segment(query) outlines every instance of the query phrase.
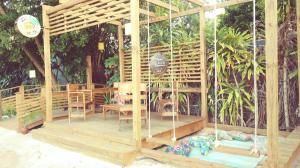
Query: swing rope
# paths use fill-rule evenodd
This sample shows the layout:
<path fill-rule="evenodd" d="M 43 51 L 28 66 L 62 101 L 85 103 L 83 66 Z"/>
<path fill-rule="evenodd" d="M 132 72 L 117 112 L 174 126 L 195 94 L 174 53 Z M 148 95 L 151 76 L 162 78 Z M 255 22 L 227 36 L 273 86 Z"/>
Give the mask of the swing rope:
<path fill-rule="evenodd" d="M 147 1 L 147 33 L 148 39 L 147 37 L 148 52 L 147 50 L 148 58 L 148 91 L 149 95 L 148 100 L 149 104 L 148 102 L 148 119 L 149 117 L 148 126 L 148 137 L 151 138 L 152 138 L 151 129 L 151 79 L 150 62 L 150 14 L 149 1 Z"/>
<path fill-rule="evenodd" d="M 254 142 L 254 147 L 253 152 L 255 153 L 259 152 L 257 150 L 257 136 L 258 118 L 258 105 L 257 88 L 257 76 L 256 72 L 257 68 L 257 64 L 256 60 L 257 58 L 256 51 L 257 47 L 256 40 L 256 0 L 253 0 L 253 58 L 254 72 L 253 76 L 254 84 L 254 95 L 255 117 L 255 125 Z"/>
<path fill-rule="evenodd" d="M 175 105 L 174 88 L 174 82 L 173 65 L 173 35 L 172 18 L 172 7 L 171 0 L 169 0 L 169 17 L 170 33 L 170 44 L 171 66 L 171 80 L 172 100 L 172 120 L 173 130 L 173 134 L 172 141 L 174 142 L 176 141 L 176 137 L 175 120 Z"/>
<path fill-rule="evenodd" d="M 218 74 L 217 69 L 218 71 L 217 64 L 217 31 L 217 12 L 216 14 L 217 5 L 216 7 L 217 1 L 215 0 L 214 9 L 214 42 L 214 65 L 215 69 L 214 74 L 215 78 L 214 82 L 214 86 L 215 102 L 214 111 L 215 119 L 214 117 L 215 123 L 214 122 L 215 136 L 215 145 L 216 147 L 219 146 L 218 135 L 218 129 L 217 122 L 218 116 L 217 118 L 218 112 L 218 104 L 217 106 L 218 100 Z"/>

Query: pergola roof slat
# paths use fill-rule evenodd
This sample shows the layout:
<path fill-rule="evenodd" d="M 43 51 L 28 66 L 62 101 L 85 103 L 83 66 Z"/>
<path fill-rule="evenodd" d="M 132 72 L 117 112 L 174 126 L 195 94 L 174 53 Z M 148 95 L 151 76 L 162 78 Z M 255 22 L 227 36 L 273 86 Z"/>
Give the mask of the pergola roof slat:
<path fill-rule="evenodd" d="M 80 8 L 80 9 L 73 12 L 73 11 L 66 13 L 59 19 L 50 23 L 50 28 L 54 28 L 58 27 L 57 25 L 63 24 L 67 24 L 62 22 L 65 18 L 67 22 L 69 20 L 71 21 L 66 23 L 69 24 L 71 24 L 75 22 L 79 22 L 82 18 L 77 18 L 84 13 L 87 15 L 89 15 L 89 17 L 97 17 L 97 15 L 102 15 L 100 14 L 106 13 L 105 9 L 115 5 L 121 4 L 127 2 L 128 4 L 129 0 L 119 0 L 121 1 L 109 2 L 108 4 L 106 0 L 104 3 L 99 3 L 89 7 L 90 8 L 84 7 L 86 8 Z M 88 9 L 88 13 L 85 13 L 87 11 Z M 55 25 L 57 26 L 52 26 Z"/>
<path fill-rule="evenodd" d="M 227 0 L 229 1 L 221 2 L 220 2 L 216 4 L 216 8 L 224 8 L 230 6 L 241 4 L 249 2 L 251 2 L 254 0 Z M 205 5 L 204 7 L 206 11 L 209 10 L 213 10 L 215 8 L 215 4 L 208 4 L 210 5 Z"/>
<path fill-rule="evenodd" d="M 51 36 L 56 35 L 68 32 L 85 28 L 109 22 L 126 17 L 130 15 L 129 10 L 129 8 L 124 8 L 126 9 L 121 10 L 111 13 L 111 15 L 107 15 L 98 18 L 98 21 L 94 21 L 90 23 L 83 24 L 69 25 L 69 26 L 66 30 L 64 27 L 60 28 L 60 30 L 57 29 L 57 30 L 51 32 Z M 108 18 L 108 16 L 111 16 L 111 18 Z"/>
<path fill-rule="evenodd" d="M 145 0 L 148 1 L 150 3 L 151 3 L 164 8 L 169 9 L 169 4 L 161 1 L 159 0 Z M 179 8 L 174 6 L 172 6 L 172 10 L 176 12 L 179 12 Z"/>

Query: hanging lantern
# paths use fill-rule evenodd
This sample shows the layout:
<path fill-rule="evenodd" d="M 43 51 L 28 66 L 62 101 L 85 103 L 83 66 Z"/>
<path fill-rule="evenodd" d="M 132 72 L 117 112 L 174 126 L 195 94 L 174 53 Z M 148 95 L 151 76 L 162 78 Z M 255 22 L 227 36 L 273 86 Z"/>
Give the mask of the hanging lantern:
<path fill-rule="evenodd" d="M 132 24 L 130 23 L 126 23 L 125 26 L 125 35 L 131 35 L 132 29 Z"/>
<path fill-rule="evenodd" d="M 98 45 L 98 50 L 100 51 L 104 51 L 105 47 L 104 42 L 99 42 Z"/>
<path fill-rule="evenodd" d="M 153 55 L 150 60 L 150 68 L 151 72 L 155 75 L 158 75 L 159 76 L 163 74 L 167 71 L 169 63 L 168 59 L 161 53 L 157 53 Z"/>

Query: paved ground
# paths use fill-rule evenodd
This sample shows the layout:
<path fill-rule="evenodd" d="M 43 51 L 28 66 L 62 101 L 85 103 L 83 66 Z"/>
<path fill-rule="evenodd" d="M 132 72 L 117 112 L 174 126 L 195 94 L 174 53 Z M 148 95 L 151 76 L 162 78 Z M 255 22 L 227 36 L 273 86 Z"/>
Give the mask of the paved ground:
<path fill-rule="evenodd" d="M 16 132 L 2 128 L 0 126 L 0 152 L 1 168 L 119 168 L 120 166 L 107 162 L 95 159 L 79 153 L 73 152 L 56 147 L 36 140 L 32 138 L 30 134 L 25 136 L 16 133 Z M 155 161 L 150 159 L 140 159 L 135 161 L 133 165 L 129 166 L 129 168 L 170 168 L 172 167 Z"/>

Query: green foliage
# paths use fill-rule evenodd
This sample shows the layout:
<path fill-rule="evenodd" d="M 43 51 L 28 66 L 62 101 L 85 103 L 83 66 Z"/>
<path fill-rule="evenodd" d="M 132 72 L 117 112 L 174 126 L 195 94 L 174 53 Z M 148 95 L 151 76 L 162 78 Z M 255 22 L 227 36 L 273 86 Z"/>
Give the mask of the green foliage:
<path fill-rule="evenodd" d="M 218 89 L 218 99 L 220 100 L 218 105 L 220 109 L 219 114 L 220 121 L 223 123 L 228 122 L 229 124 L 236 125 L 239 123 L 244 123 L 244 119 L 240 117 L 243 116 L 241 113 L 248 112 L 253 112 L 254 106 L 252 96 L 253 90 L 252 86 L 253 82 L 253 53 L 251 44 L 252 40 L 252 36 L 246 31 L 244 32 L 240 32 L 231 28 L 224 27 L 218 30 L 217 34 L 218 38 L 217 45 L 217 51 L 218 55 L 217 62 L 217 68 L 219 88 Z M 215 68 L 213 59 L 214 55 L 213 46 L 213 42 L 211 38 L 208 42 L 211 50 L 209 50 L 209 74 L 213 77 Z M 259 79 L 264 73 L 264 57 L 260 56 L 257 60 L 258 67 L 256 73 Z M 210 106 L 213 106 L 214 102 L 212 100 Z M 215 89 L 212 86 L 211 89 Z M 210 82 L 213 83 L 213 80 Z"/>
<path fill-rule="evenodd" d="M 111 104 L 112 102 L 111 97 L 110 99 L 110 95 L 103 95 L 104 100 L 104 104 Z"/>
<path fill-rule="evenodd" d="M 120 81 L 119 66 L 119 57 L 117 56 L 112 56 L 114 57 L 110 57 L 105 60 L 105 69 L 106 67 L 105 74 L 110 77 L 109 78 L 106 83 L 106 85 L 111 87 L 112 86 L 114 82 L 118 82 Z"/>
<path fill-rule="evenodd" d="M 23 119 L 23 126 L 25 127 L 39 120 L 43 119 L 43 117 L 44 117 L 42 112 L 40 111 L 33 111 L 35 112 L 31 112 L 26 115 Z"/>
<path fill-rule="evenodd" d="M 5 115 L 9 117 L 17 116 L 16 115 L 16 108 L 14 107 L 10 107 L 6 109 L 5 109 L 3 113 L 3 115 Z"/>

